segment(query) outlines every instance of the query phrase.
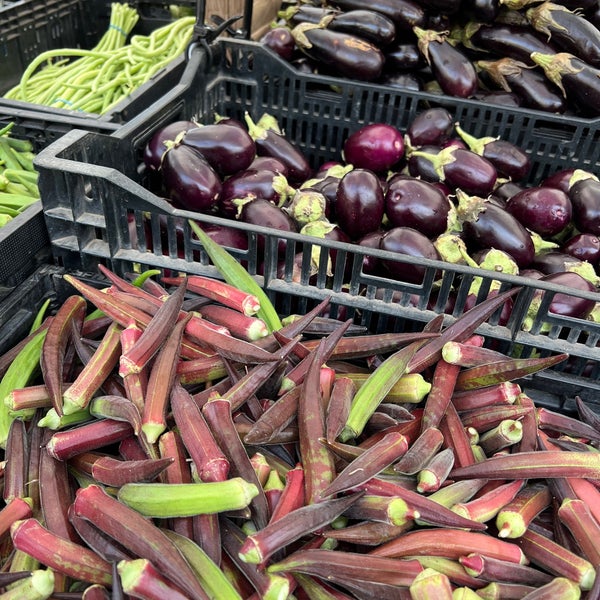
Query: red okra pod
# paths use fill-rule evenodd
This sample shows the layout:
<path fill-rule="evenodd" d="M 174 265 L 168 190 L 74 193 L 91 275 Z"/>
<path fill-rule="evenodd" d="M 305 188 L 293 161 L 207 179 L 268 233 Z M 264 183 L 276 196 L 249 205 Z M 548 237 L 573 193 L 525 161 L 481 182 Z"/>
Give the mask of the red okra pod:
<path fill-rule="evenodd" d="M 433 493 L 440 489 L 445 482 L 454 465 L 455 457 L 453 450 L 450 448 L 445 448 L 437 453 L 429 462 L 417 475 L 417 490 L 421 493 Z"/>
<path fill-rule="evenodd" d="M 519 385 L 513 382 L 504 382 L 481 389 L 461 392 L 454 391 L 452 401 L 455 407 L 459 412 L 481 408 L 498 404 L 514 404 L 522 390 Z"/>
<path fill-rule="evenodd" d="M 48 328 L 43 342 L 40 363 L 45 384 L 48 390 L 53 406 L 58 414 L 62 416 L 64 382 L 64 361 L 68 343 L 71 336 L 79 334 L 86 310 L 86 303 L 84 297 L 77 295 L 72 295 L 67 298 L 60 307 Z"/>
<path fill-rule="evenodd" d="M 553 411 L 543 407 L 538 407 L 536 412 L 538 427 L 543 430 L 548 430 L 578 438 L 587 439 L 594 443 L 600 442 L 600 431 L 576 418 Z"/>
<path fill-rule="evenodd" d="M 112 570 L 110 564 L 103 559 L 97 554 L 83 545 L 74 543 L 51 532 L 41 525 L 39 521 L 33 518 L 29 518 L 24 520 L 15 522 L 11 528 L 11 537 L 15 548 L 30 555 L 41 563 L 54 570 L 72 577 L 76 580 L 105 585 L 112 585 Z"/>
<path fill-rule="evenodd" d="M 442 432 L 436 427 L 430 426 L 422 430 L 419 436 L 410 446 L 406 452 L 394 465 L 394 471 L 408 475 L 414 475 L 427 465 L 430 460 L 442 447 L 444 439 Z M 425 411 L 423 417 L 424 419 L 427 411 Z"/>
<path fill-rule="evenodd" d="M 108 456 L 100 456 L 95 459 L 91 466 L 91 475 L 97 482 L 107 486 L 115 487 L 119 487 L 128 483 L 154 481 L 174 460 L 169 457 L 155 459 L 151 458 L 134 461 L 128 460 L 121 460 Z"/>
<path fill-rule="evenodd" d="M 154 599 L 158 600 L 167 598 L 170 600 L 185 600 L 189 597 L 185 593 L 159 573 L 148 559 L 140 558 L 141 559 L 126 560 L 120 561 L 117 565 L 117 569 L 124 593 L 136 598 Z"/>
<path fill-rule="evenodd" d="M 0 536 L 3 536 L 10 531 L 11 527 L 15 522 L 29 518 L 33 516 L 32 507 L 33 502 L 30 498 L 22 497 L 14 497 L 7 501 L 0 511 Z"/>
<path fill-rule="evenodd" d="M 401 526 L 409 524 L 420 517 L 419 512 L 410 506 L 400 497 L 369 495 L 365 494 L 350 507 L 345 511 L 344 515 L 351 519 L 383 522 L 395 526 Z"/>
<path fill-rule="evenodd" d="M 442 358 L 437 363 L 433 372 L 431 388 L 426 400 L 422 420 L 422 432 L 431 427 L 438 427 L 446 411 L 447 406 L 451 401 L 454 388 L 457 377 L 460 370 L 459 366 L 450 364 Z"/>
<path fill-rule="evenodd" d="M 172 542 L 154 523 L 112 497 L 96 484 L 77 490 L 73 508 L 74 514 L 87 520 L 106 533 L 136 556 L 149 559 L 169 580 L 179 586 L 193 599 L 206 600 L 207 596 L 187 562 Z"/>
<path fill-rule="evenodd" d="M 397 537 L 403 533 L 413 528 L 413 523 L 409 520 L 403 525 L 398 526 L 379 521 L 359 521 L 358 523 L 331 530 L 327 532 L 327 537 L 340 542 L 346 542 L 350 544 L 357 544 L 361 546 L 378 546 L 387 542 Z"/>
<path fill-rule="evenodd" d="M 577 498 L 565 498 L 558 509 L 557 514 L 558 518 L 568 529 L 581 550 L 584 557 L 596 568 L 600 566 L 600 549 L 598 546 L 598 541 L 600 534 L 600 526 L 593 515 L 590 509 L 585 502 Z"/>
<path fill-rule="evenodd" d="M 29 441 L 27 434 L 25 422 L 21 419 L 14 419 L 11 423 L 8 433 L 5 452 L 5 465 L 2 491 L 4 501 L 8 503 L 14 498 L 24 498 L 29 496 L 29 492 L 27 489 L 27 480 L 29 449 Z"/>
<path fill-rule="evenodd" d="M 485 581 L 500 581 L 508 583 L 531 585 L 535 587 L 541 587 L 551 580 L 553 576 L 534 567 L 527 565 L 518 565 L 514 563 L 476 553 L 472 553 L 459 558 L 459 562 L 466 570 L 470 574 Z"/>
<path fill-rule="evenodd" d="M 227 478 L 230 466 L 228 460 L 218 445 L 199 408 L 188 391 L 176 381 L 171 390 L 170 401 L 175 422 L 180 432 L 184 444 L 197 469 L 201 481 L 222 481 Z"/>
<path fill-rule="evenodd" d="M 459 415 L 451 402 L 447 407 L 443 418 L 440 423 L 440 428 L 444 435 L 445 447 L 451 448 L 454 452 L 455 464 L 459 466 L 465 466 L 475 463 L 475 459 L 471 445 Z"/>
<path fill-rule="evenodd" d="M 275 521 L 271 521 L 266 527 L 248 536 L 239 550 L 239 555 L 242 560 L 254 564 L 261 564 L 276 552 L 301 538 L 326 526 L 338 517 L 363 495 L 359 492 L 339 498 L 324 500 L 298 508 Z"/>
<path fill-rule="evenodd" d="M 274 522 L 289 513 L 305 505 L 304 484 L 304 471 L 301 465 L 297 465 L 293 468 L 288 470 L 285 476 L 285 484 L 278 502 L 274 508 L 269 522 Z"/>
<path fill-rule="evenodd" d="M 442 357 L 446 362 L 465 368 L 478 366 L 506 360 L 506 356 L 504 353 L 488 348 L 460 342 L 450 341 L 445 344 L 442 350 Z"/>
<path fill-rule="evenodd" d="M 334 441 L 341 432 L 347 420 L 349 413 L 351 404 L 357 389 L 354 381 L 350 378 L 341 376 L 337 378 L 334 383 L 326 412 L 326 436 L 329 441 Z"/>
<path fill-rule="evenodd" d="M 502 421 L 506 419 L 521 419 L 529 413 L 530 408 L 511 404 L 506 405 L 503 404 L 495 406 L 488 406 L 461 412 L 460 417 L 464 427 L 472 427 L 479 432 L 483 432 L 497 426 Z"/>
<path fill-rule="evenodd" d="M 125 422 L 130 424 L 136 436 L 139 436 L 141 429 L 141 416 L 137 407 L 131 400 L 123 396 L 109 395 L 101 395 L 93 398 L 89 405 L 90 414 L 98 418 L 107 418 Z"/>
<path fill-rule="evenodd" d="M 242 314 L 233 309 L 227 307 L 214 304 L 210 304 L 200 308 L 200 313 L 203 318 L 217 325 L 225 326 L 233 336 L 247 341 L 252 342 L 265 337 L 270 333 L 265 323 L 259 318 Z"/>

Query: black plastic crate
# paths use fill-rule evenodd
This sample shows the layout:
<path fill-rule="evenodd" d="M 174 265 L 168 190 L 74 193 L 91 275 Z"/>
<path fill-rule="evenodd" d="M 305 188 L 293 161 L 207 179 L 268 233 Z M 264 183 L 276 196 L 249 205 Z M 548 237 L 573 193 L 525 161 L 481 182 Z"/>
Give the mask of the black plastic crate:
<path fill-rule="evenodd" d="M 532 182 L 565 167 L 578 167 L 599 172 L 598 126 L 585 121 L 536 114 L 518 109 L 501 109 L 474 102 L 300 74 L 258 44 L 242 40 L 222 39 L 210 47 L 211 53 L 194 52 L 180 83 L 140 116 L 110 135 L 72 131 L 38 155 L 45 217 L 56 260 L 67 268 L 94 269 L 99 261 L 120 272 L 131 270 L 135 264 L 191 273 L 215 274 L 185 220 L 191 217 L 205 223 L 225 224 L 246 233 L 248 250 L 232 251 L 283 305 L 282 312 L 301 311 L 324 296 L 332 296 L 334 313 L 348 314 L 375 331 L 405 328 L 424 323 L 443 308 L 452 289 L 459 291 L 455 314 L 462 312 L 469 286 L 475 276 L 483 279 L 481 298 L 486 295 L 494 279 L 504 287 L 521 286 L 509 323 L 499 326 L 497 318 L 481 329 L 490 343 L 504 351 L 525 356 L 563 351 L 571 354 L 571 360 L 532 382 L 539 382 L 540 393 L 552 395 L 556 404 L 570 403 L 577 394 L 590 401 L 600 401 L 600 325 L 587 321 L 560 317 L 547 313 L 550 296 L 558 292 L 600 300 L 600 293 L 578 293 L 557 285 L 434 261 L 421 260 L 351 245 L 324 241 L 297 234 L 275 234 L 272 230 L 178 210 L 143 187 L 146 175 L 140 167 L 142 147 L 156 129 L 176 119 L 193 117 L 210 121 L 215 113 L 241 119 L 246 110 L 256 119 L 266 111 L 276 117 L 290 139 L 302 147 L 315 166 L 338 157 L 342 143 L 350 133 L 368 122 L 385 121 L 403 129 L 423 108 L 442 103 L 473 135 L 499 135 L 522 146 L 532 157 Z M 427 267 L 422 286 L 369 275 L 362 271 L 363 258 L 368 254 Z M 523 318 L 535 294 L 542 289 L 548 292 L 530 331 L 522 330 Z M 322 249 L 316 273 L 311 275 L 311 251 Z M 326 250 L 337 249 L 337 259 L 329 276 Z M 279 238 L 288 240 L 283 265 L 276 251 Z M 257 253 L 258 235 L 267 239 L 264 257 Z M 434 282 L 439 283 L 439 299 L 432 305 Z"/>
<path fill-rule="evenodd" d="M 0 10 L 0 96 L 16 85 L 32 60 L 44 51 L 63 48 L 92 48 L 109 26 L 111 3 L 82 0 L 22 0 Z M 27 111 L 40 113 L 40 121 L 50 124 L 64 132 L 71 129 L 71 119 L 80 124 L 80 128 L 92 131 L 113 131 L 115 123 L 123 123 L 140 113 L 178 82 L 185 67 L 185 56 L 181 55 L 110 111 L 102 115 L 55 108 L 0 97 L 0 126 L 12 120 L 15 113 Z M 142 2 L 129 2 L 134 8 L 139 4 L 140 17 L 132 33 L 147 35 L 154 29 L 168 23 L 171 19 L 167 3 L 146 0 Z"/>

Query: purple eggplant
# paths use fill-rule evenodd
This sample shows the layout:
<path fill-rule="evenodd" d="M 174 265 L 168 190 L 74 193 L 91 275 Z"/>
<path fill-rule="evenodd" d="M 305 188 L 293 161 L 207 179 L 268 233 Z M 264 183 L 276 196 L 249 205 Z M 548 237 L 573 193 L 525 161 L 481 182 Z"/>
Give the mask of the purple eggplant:
<path fill-rule="evenodd" d="M 573 208 L 573 221 L 578 230 L 583 233 L 590 233 L 596 235 L 600 235 L 600 182 L 595 178 L 586 178 L 578 181 L 571 186 L 569 193 Z"/>
<path fill-rule="evenodd" d="M 349 237 L 341 228 L 338 224 L 329 222 L 325 220 L 321 220 L 308 223 L 300 230 L 301 234 L 329 241 L 345 243 L 349 244 L 351 241 Z M 332 276 L 338 273 L 337 268 L 338 249 L 334 248 L 328 248 L 328 254 L 327 275 Z M 315 247 L 311 256 L 311 276 L 319 272 L 319 265 L 324 247 L 319 248 Z M 352 260 L 345 260 L 342 268 L 344 280 L 348 280 L 351 276 L 352 270 Z M 317 285 L 314 281 L 310 285 Z"/>
<path fill-rule="evenodd" d="M 396 175 L 389 182 L 385 197 L 385 214 L 391 227 L 410 227 L 419 231 L 429 238 L 433 238 L 444 232 L 448 227 L 448 219 L 451 208 L 451 203 L 445 194 L 433 184 L 410 176 Z"/>
<path fill-rule="evenodd" d="M 203 156 L 191 147 L 181 144 L 170 147 L 163 157 L 161 170 L 165 187 L 170 198 L 185 209 L 202 213 L 211 213 L 216 212 L 222 188 L 222 182 L 218 175 Z"/>
<path fill-rule="evenodd" d="M 336 75 L 363 81 L 374 81 L 382 74 L 385 58 L 379 47 L 363 39 L 352 33 L 333 31 L 322 25 L 305 23 L 297 25 L 292 31 L 297 47 L 310 58 L 326 68 Z"/>
<path fill-rule="evenodd" d="M 171 123 L 163 127 L 156 131 L 144 147 L 143 159 L 145 164 L 149 169 L 157 171 L 160 170 L 162 158 L 168 146 L 172 143 L 185 132 L 190 129 L 198 127 L 198 124 L 188 120 L 180 120 Z"/>
<path fill-rule="evenodd" d="M 480 90 L 474 94 L 472 98 L 486 104 L 491 104 L 500 106 L 506 108 L 517 108 L 522 105 L 522 101 L 515 93 L 498 90 Z"/>
<path fill-rule="evenodd" d="M 600 69 L 592 66 L 575 56 L 567 52 L 558 53 L 551 55 L 546 55 L 533 52 L 531 57 L 534 62 L 542 67 L 547 78 L 562 90 L 568 102 L 572 105 L 583 115 L 592 117 L 600 115 Z"/>
<path fill-rule="evenodd" d="M 240 202 L 240 211 L 238 219 L 243 222 L 253 225 L 261 226 L 288 233 L 293 232 L 297 232 L 297 227 L 293 219 L 282 209 L 267 200 L 260 198 L 249 199 L 245 202 Z M 280 256 L 285 253 L 287 242 L 284 238 L 279 238 L 277 244 L 277 251 Z M 265 236 L 259 235 L 257 239 L 257 249 L 261 256 L 265 250 Z"/>
<path fill-rule="evenodd" d="M 572 178 L 576 170 L 575 168 L 564 168 L 545 178 L 540 185 L 548 187 L 558 188 L 564 192 L 569 193 Z"/>
<path fill-rule="evenodd" d="M 558 292 L 553 297 L 548 308 L 549 313 L 557 314 L 561 316 L 584 319 L 590 314 L 595 305 L 594 300 L 589 299 L 579 298 L 571 294 Z M 548 282 L 564 286 L 569 289 L 575 291 L 596 292 L 595 286 L 575 272 L 558 272 L 543 276 L 540 281 Z"/>
<path fill-rule="evenodd" d="M 484 157 L 493 164 L 499 174 L 517 181 L 524 179 L 529 173 L 531 166 L 531 162 L 529 157 L 526 152 L 514 144 L 502 138 L 486 136 L 478 138 L 469 134 L 465 131 L 458 124 L 454 127 L 456 131 L 467 145 L 469 149 Z"/>
<path fill-rule="evenodd" d="M 337 222 L 342 230 L 353 240 L 361 238 L 368 233 L 377 230 L 381 225 L 384 213 L 385 203 L 383 190 L 378 176 L 371 170 L 355 168 L 344 175 L 340 181 L 337 189 L 335 207 Z"/>
<path fill-rule="evenodd" d="M 283 205 L 294 190 L 289 184 L 285 176 L 268 169 L 248 169 L 231 176 L 223 182 L 217 210 L 221 216 L 228 218 L 235 218 L 238 212 L 237 206 L 233 201 L 238 199 L 253 198 L 261 198 L 272 202 L 277 205 Z"/>
<path fill-rule="evenodd" d="M 403 41 L 385 50 L 385 60 L 384 71 L 391 73 L 396 73 L 413 72 L 424 68 L 427 64 L 423 56 L 420 52 L 416 43 L 411 41 Z"/>
<path fill-rule="evenodd" d="M 287 177 L 289 171 L 286 165 L 278 159 L 267 156 L 256 156 L 248 168 L 248 169 L 255 170 L 266 170 L 281 174 Z"/>
<path fill-rule="evenodd" d="M 600 264 L 600 238 L 594 234 L 586 233 L 579 233 L 566 240 L 561 247 L 561 251 L 574 257 L 582 261 L 586 261 L 596 267 Z"/>
<path fill-rule="evenodd" d="M 392 73 L 384 71 L 383 75 L 377 80 L 380 84 L 406 90 L 419 91 L 423 89 L 423 82 L 421 78 L 414 73 L 404 72 Z"/>
<path fill-rule="evenodd" d="M 236 173 L 249 167 L 256 154 L 255 143 L 248 133 L 241 127 L 234 125 L 221 123 L 204 125 L 187 130 L 181 139 L 181 143 L 192 148 L 201 154 L 219 175 L 223 177 Z"/>
<path fill-rule="evenodd" d="M 550 250 L 538 254 L 532 262 L 531 267 L 541 272 L 545 275 L 567 271 L 571 271 L 575 268 L 581 266 L 582 261 L 575 257 L 562 251 L 556 250 Z"/>
<path fill-rule="evenodd" d="M 490 161 L 474 152 L 455 145 L 450 145 L 443 148 L 438 153 L 427 153 L 420 150 L 411 152 L 411 157 L 420 156 L 425 160 L 429 160 L 436 171 L 440 179 L 450 187 L 456 189 L 460 189 L 468 194 L 486 197 L 493 191 L 498 175 L 495 167 Z"/>
<path fill-rule="evenodd" d="M 570 224 L 572 215 L 572 205 L 568 195 L 557 188 L 534 186 L 525 189 L 512 196 L 506 203 L 505 209 L 529 229 L 544 237 L 552 237 L 559 234 Z"/>
<path fill-rule="evenodd" d="M 521 185 L 512 181 L 506 181 L 496 186 L 493 192 L 489 198 L 491 200 L 495 199 L 498 200 L 501 206 L 505 206 L 506 202 L 510 198 L 514 195 L 520 192 L 525 188 Z"/>
<path fill-rule="evenodd" d="M 362 127 L 348 136 L 344 142 L 342 153 L 345 161 L 357 168 L 362 168 L 377 172 L 383 172 L 390 169 L 404 157 L 404 143 L 402 133 L 394 126 L 382 123 L 373 123 Z"/>
<path fill-rule="evenodd" d="M 372 0 L 367 5 L 361 0 L 336 0 L 330 3 L 344 11 L 363 9 L 367 6 L 370 10 L 380 13 L 392 20 L 398 29 L 409 30 L 415 25 L 420 26 L 425 25 L 427 18 L 426 12 L 420 4 L 411 0 Z"/>
<path fill-rule="evenodd" d="M 272 115 L 265 114 L 255 123 L 247 112 L 245 118 L 250 136 L 255 141 L 256 153 L 260 156 L 267 156 L 276 158 L 285 164 L 288 170 L 287 178 L 294 184 L 303 182 L 311 176 L 312 170 L 307 158 L 299 148 L 283 135 L 276 120 Z"/>
<path fill-rule="evenodd" d="M 267 31 L 260 39 L 260 43 L 274 52 L 283 59 L 290 62 L 293 58 L 295 53 L 296 47 L 295 41 L 288 27 L 278 26 Z"/>
<path fill-rule="evenodd" d="M 381 228 L 367 234 L 357 241 L 358 245 L 368 248 L 375 249 L 379 249 L 380 247 L 381 239 L 385 233 Z M 380 265 L 378 257 L 373 255 L 363 257 L 363 272 L 367 274 L 378 274 Z"/>
<path fill-rule="evenodd" d="M 242 230 L 222 225 L 202 223 L 197 223 L 211 239 L 221 246 L 237 250 L 248 250 L 248 238 L 246 232 Z"/>
<path fill-rule="evenodd" d="M 531 236 L 523 225 L 507 211 L 493 202 L 461 193 L 457 193 L 458 201 L 457 211 L 467 245 L 471 252 L 482 249 L 493 248 L 501 250 L 511 256 L 520 268 L 528 267 L 534 258 L 535 250 Z"/>
<path fill-rule="evenodd" d="M 479 86 L 477 74 L 473 63 L 460 49 L 452 45 L 447 39 L 447 35 L 430 29 L 426 30 L 419 27 L 413 27 L 413 31 L 417 37 L 420 50 L 430 66 L 436 81 L 445 94 L 455 97 L 468 98 L 476 92 Z"/>
<path fill-rule="evenodd" d="M 439 260 L 439 255 L 431 240 L 417 230 L 406 227 L 397 227 L 389 230 L 383 235 L 380 241 L 380 249 L 387 251 L 409 256 L 418 259 Z M 386 272 L 395 279 L 415 284 L 421 284 L 426 270 L 425 266 L 414 261 L 402 262 L 394 260 L 382 259 L 381 263 Z"/>
<path fill-rule="evenodd" d="M 406 133 L 410 141 L 411 146 L 436 145 L 442 145 L 450 139 L 454 131 L 454 119 L 448 110 L 442 107 L 435 107 L 420 111 L 412 120 L 408 126 Z"/>
<path fill-rule="evenodd" d="M 414 177 L 418 177 L 426 181 L 433 183 L 441 183 L 441 176 L 430 158 L 433 155 L 437 155 L 442 149 L 442 145 L 434 145 L 429 144 L 417 147 L 418 151 L 410 150 L 407 155 L 407 163 L 409 174 Z"/>
<path fill-rule="evenodd" d="M 462 0 L 419 0 L 419 4 L 427 10 L 429 14 L 433 14 L 452 15 L 458 12 L 461 8 Z"/>
<path fill-rule="evenodd" d="M 574 55 L 591 66 L 600 67 L 600 30 L 578 12 L 572 11 L 565 7 L 551 2 L 545 1 L 538 5 L 528 9 L 525 14 L 534 29 L 546 35 L 551 42 L 564 51 Z"/>
<path fill-rule="evenodd" d="M 480 73 L 486 77 L 492 85 L 498 85 L 503 91 L 513 92 L 521 98 L 523 107 L 554 113 L 564 113 L 567 107 L 567 103 L 559 88 L 546 77 L 543 72 L 533 69 L 526 63 L 506 57 L 501 59 L 489 61 L 479 60 L 475 64 Z"/>
<path fill-rule="evenodd" d="M 498 58 L 507 57 L 533 66 L 530 56 L 532 52 L 540 52 L 546 54 L 550 54 L 556 51 L 552 45 L 543 39 L 540 34 L 528 26 L 507 25 L 496 23 L 489 25 L 481 23 L 468 23 L 462 31 L 461 41 L 466 47 L 487 52 Z"/>
<path fill-rule="evenodd" d="M 493 23 L 499 15 L 501 7 L 501 0 L 463 0 L 462 8 L 471 20 L 483 23 Z"/>

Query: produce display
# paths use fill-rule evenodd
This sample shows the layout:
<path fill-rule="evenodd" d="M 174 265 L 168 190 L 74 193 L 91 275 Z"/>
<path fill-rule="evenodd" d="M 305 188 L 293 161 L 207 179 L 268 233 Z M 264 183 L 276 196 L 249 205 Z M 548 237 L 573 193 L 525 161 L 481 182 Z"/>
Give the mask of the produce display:
<path fill-rule="evenodd" d="M 235 258 L 190 221 L 222 279 L 147 271 L 124 279 L 101 265 L 101 280 L 63 272 L 70 289 L 47 314 L 48 302 L 41 307 L 27 337 L 0 356 L 0 444 L 4 450 L 1 526 L 4 538 L 2 587 L 13 597 L 44 599 L 66 593 L 83 597 L 194 598 L 412 598 L 583 597 L 597 590 L 598 443 L 600 435 L 599 417 L 580 401 L 577 419 L 535 405 L 520 380 L 568 358 L 559 352 L 543 358 L 515 359 L 485 346 L 478 329 L 516 290 L 487 299 L 445 327 L 438 315 L 420 331 L 374 335 L 350 322 L 326 318 L 327 299 L 303 315 L 279 315 L 261 288 Z M 213 317 L 208 307 L 231 311 L 225 324 Z M 261 321 L 261 332 L 248 337 L 233 332 L 254 330 L 249 323 Z"/>
<path fill-rule="evenodd" d="M 154 30 L 148 35 L 130 35 L 139 18 L 138 10 L 126 4 L 112 3 L 111 8 L 110 25 L 95 47 L 90 49 L 78 48 L 60 48 L 43 52 L 31 61 L 18 84 L 4 94 L 4 99 L 24 101 L 45 106 L 95 114 L 104 114 L 163 69 L 177 57 L 182 55 L 191 40 L 195 18 L 191 16 L 182 17 Z"/>
<path fill-rule="evenodd" d="M 267 113 L 255 123 L 248 114 L 245 123 L 222 117 L 218 122 L 200 125 L 191 121 L 177 121 L 159 129 L 145 146 L 144 160 L 151 189 L 178 208 L 325 239 L 351 243 L 412 257 L 415 261 L 365 259 L 362 271 L 397 281 L 421 285 L 426 270 L 422 260 L 438 260 L 556 283 L 585 293 L 598 291 L 600 182 L 593 173 L 580 169 L 564 169 L 540 181 L 528 181 L 530 159 L 525 152 L 503 139 L 473 137 L 443 108 L 433 108 L 420 112 L 403 132 L 391 125 L 376 123 L 364 126 L 346 138 L 337 162 L 325 164 L 313 171 L 301 150 L 290 142 Z M 563 316 L 596 319 L 596 304 L 593 300 L 556 295 L 549 311 Z M 476 278 L 469 292 L 468 307 L 477 298 L 481 279 Z M 529 328 L 541 299 L 539 294 L 522 326 Z M 509 319 L 511 302 L 507 303 L 501 324 Z M 286 243 L 282 238 L 279 251 L 283 259 Z M 319 252 L 313 257 L 315 273 L 320 257 Z M 499 283 L 488 292 L 497 293 Z"/>
<path fill-rule="evenodd" d="M 469 0 L 446 2 L 423 0 L 383 0 L 366 4 L 352 0 L 333 0 L 326 2 L 314 0 L 305 2 L 284 2 L 278 23 L 260 40 L 283 58 L 305 71 L 443 94 L 455 97 L 479 99 L 483 102 L 593 118 L 600 114 L 598 79 L 600 63 L 600 40 L 598 3 L 590 0 L 557 2 L 534 0 Z"/>
<path fill-rule="evenodd" d="M 29 206 L 41 199 L 37 183 L 38 179 L 38 174 L 33 165 L 33 146 L 29 141 L 16 138 L 10 135 L 13 124 L 10 124 L 0 130 L 0 227 L 5 225 Z"/>

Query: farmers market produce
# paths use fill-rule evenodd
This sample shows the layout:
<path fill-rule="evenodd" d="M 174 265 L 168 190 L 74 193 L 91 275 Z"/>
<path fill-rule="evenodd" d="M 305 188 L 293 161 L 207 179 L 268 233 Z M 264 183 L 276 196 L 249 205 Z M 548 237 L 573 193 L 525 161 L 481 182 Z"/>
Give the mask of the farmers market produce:
<path fill-rule="evenodd" d="M 39 189 L 37 184 L 38 174 L 33 165 L 33 145 L 28 141 L 15 138 L 10 133 L 15 123 L 11 123 L 0 130 L 0 227 L 5 225 L 29 206 L 40 199 Z"/>
<path fill-rule="evenodd" d="M 3 568 L 20 573 L 0 583 L 22 591 L 33 579 L 42 597 L 76 591 L 177 598 L 287 598 L 305 593 L 326 597 L 416 597 L 425 584 L 436 598 L 441 591 L 482 593 L 494 586 L 521 586 L 529 592 L 568 588 L 575 598 L 594 588 L 597 560 L 591 516 L 596 511 L 599 464 L 593 450 L 600 441 L 597 415 L 579 401 L 575 417 L 535 406 L 520 378 L 568 359 L 555 352 L 531 359 L 515 359 L 485 346 L 485 339 L 475 332 L 518 288 L 484 301 L 443 328 L 438 317 L 420 331 L 382 335 L 352 330 L 353 324 L 324 317 L 328 299 L 299 316 L 278 315 L 259 285 L 226 250 L 190 222 L 224 281 L 191 275 L 165 276 L 150 270 L 130 280 L 101 266 L 102 277 L 62 274 L 71 287 L 51 315 L 41 308 L 29 336 L 42 341 L 33 354 L 20 342 L 1 359 L 5 441 L 4 448 Z M 264 318 L 265 334 L 251 343 L 226 332 L 201 335 L 202 306 L 222 299 L 238 318 Z M 84 386 L 89 391 L 80 424 L 49 427 L 48 414 L 71 412 L 70 404 Z M 393 389 L 414 377 L 424 384 L 403 396 L 402 405 L 392 404 Z M 11 373 L 11 365 L 25 362 L 46 365 L 18 382 Z M 569 530 L 573 541 L 567 546 L 548 532 L 553 523 Z M 161 430 L 140 426 L 149 412 L 162 416 Z M 497 455 L 500 431 L 512 426 L 510 439 Z M 143 387 L 141 396 L 124 383 L 133 375 Z M 465 403 L 475 391 L 486 403 L 479 407 Z M 199 309 L 188 313 L 182 302 L 184 296 Z M 28 411 L 13 401 L 28 394 Z M 353 370 L 366 376 L 359 385 L 352 383 Z M 139 330 L 132 343 L 126 341 L 133 325 Z M 29 559 L 31 565 L 20 569 L 17 556 Z M 114 333 L 123 342 L 109 352 Z M 467 426 L 478 434 L 470 441 L 466 436 Z M 500 391 L 511 387 L 511 401 Z M 561 507 L 554 510 L 550 491 Z M 50 389 L 62 389 L 51 401 Z"/>
<path fill-rule="evenodd" d="M 595 293 L 599 282 L 594 256 L 597 252 L 595 218 L 598 180 L 590 171 L 571 169 L 548 176 L 542 181 L 530 181 L 531 158 L 517 146 L 498 137 L 474 136 L 458 123 L 453 123 L 448 110 L 436 106 L 418 113 L 403 132 L 390 124 L 374 123 L 360 127 L 348 135 L 339 151 L 339 160 L 311 168 L 301 149 L 292 145 L 272 118 L 263 115 L 256 123 L 247 115 L 248 132 L 222 115 L 218 124 L 199 124 L 191 129 L 186 122 L 167 125 L 155 132 L 144 152 L 145 164 L 159 176 L 148 180 L 154 191 L 177 206 L 192 208 L 197 186 L 206 181 L 205 173 L 211 173 L 212 186 L 203 212 L 247 223 L 323 239 L 354 243 L 390 253 L 390 258 L 364 258 L 363 272 L 391 280 L 420 285 L 425 277 L 427 261 L 444 261 L 508 274 L 544 277 L 549 282 L 569 281 L 574 270 L 584 281 L 574 280 L 572 289 Z M 219 176 L 198 151 L 186 147 L 186 139 L 205 133 L 219 147 L 225 130 L 233 130 L 246 141 L 235 153 L 237 162 L 229 154 L 220 155 L 223 165 L 240 164 L 241 170 Z M 559 293 L 548 309 L 561 316 L 595 319 L 595 304 L 590 298 L 574 298 L 561 303 Z M 260 158 L 275 158 L 277 165 L 286 163 L 286 172 L 251 168 L 259 152 L 256 124 L 265 123 L 276 146 L 262 146 Z M 192 160 L 174 169 L 168 155 L 181 151 L 193 152 L 202 176 L 194 176 Z M 481 278 L 474 278 L 464 304 L 467 309 L 477 301 Z M 543 294 L 537 294 L 522 328 L 529 331 Z M 277 241 L 277 254 L 283 265 L 287 244 L 284 236 Z M 333 276 L 338 251 L 330 249 L 327 274 Z M 322 259 L 320 248 L 311 253 L 311 275 Z M 511 314 L 511 302 L 506 303 L 499 323 L 506 324 Z M 257 247 L 259 261 L 265 251 L 263 235 L 259 235 Z M 494 295 L 501 285 L 496 280 L 486 292 Z M 155 156 L 162 156 L 162 167 L 154 170 Z M 176 183 L 185 178 L 187 193 Z M 165 131 L 177 134 L 171 140 L 165 139 Z M 352 277 L 348 263 L 343 279 Z M 444 310 L 453 311 L 452 296 Z M 288 175 L 295 164 L 296 176 Z M 460 278 L 453 283 L 458 291 Z M 413 260 L 395 260 L 407 256 Z M 187 130 L 178 134 L 177 127 Z"/>
<path fill-rule="evenodd" d="M 261 42 L 292 64 L 299 64 L 300 56 L 313 72 L 327 74 L 456 97 L 529 108 L 543 111 L 588 117 L 599 116 L 594 72 L 599 67 L 600 38 L 595 4 L 542 1 L 530 2 L 499 2 L 495 0 L 452 2 L 431 2 L 427 0 L 370 3 L 367 8 L 358 2 L 336 1 L 325 5 L 290 1 L 283 3 L 279 20 Z M 356 68 L 349 69 L 334 56 L 334 48 L 339 45 L 355 56 Z M 351 22 L 359 12 L 365 25 L 338 29 L 336 23 Z M 284 48 L 279 41 L 288 33 L 295 41 L 295 50 L 288 41 Z M 380 19 L 386 19 L 392 27 L 374 26 Z M 305 34 L 306 30 L 315 38 L 314 45 Z M 358 65 L 358 54 L 364 66 Z"/>
<path fill-rule="evenodd" d="M 93 49 L 67 48 L 44 51 L 29 63 L 18 84 L 4 94 L 5 98 L 53 107 L 98 114 L 106 113 L 185 51 L 191 39 L 196 17 L 183 17 L 157 29 L 146 36 L 134 35 L 126 42 L 139 17 L 137 10 L 129 5 L 114 2 L 111 6 L 110 26 Z"/>

